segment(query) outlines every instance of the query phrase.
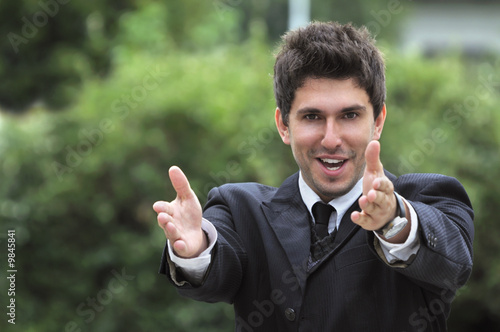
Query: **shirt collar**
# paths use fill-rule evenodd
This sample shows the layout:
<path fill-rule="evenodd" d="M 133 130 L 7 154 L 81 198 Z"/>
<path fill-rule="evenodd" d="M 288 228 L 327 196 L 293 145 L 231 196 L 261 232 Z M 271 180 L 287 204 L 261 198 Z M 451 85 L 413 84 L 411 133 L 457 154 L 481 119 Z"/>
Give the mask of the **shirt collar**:
<path fill-rule="evenodd" d="M 332 205 L 336 209 L 337 213 L 337 218 L 336 225 L 337 229 L 343 217 L 346 212 L 355 202 L 359 198 L 362 193 L 362 182 L 363 178 L 361 178 L 348 193 L 340 197 L 331 200 L 328 204 Z M 311 216 L 312 216 L 312 206 L 317 202 L 322 200 L 307 184 L 303 178 L 302 173 L 303 172 L 299 172 L 299 189 L 302 199 L 306 206 Z"/>

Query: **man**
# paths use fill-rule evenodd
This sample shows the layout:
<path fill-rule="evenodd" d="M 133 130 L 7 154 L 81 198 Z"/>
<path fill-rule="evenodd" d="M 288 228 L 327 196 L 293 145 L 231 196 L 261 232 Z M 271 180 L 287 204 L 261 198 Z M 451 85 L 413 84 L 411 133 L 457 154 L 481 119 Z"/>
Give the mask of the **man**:
<path fill-rule="evenodd" d="M 286 34 L 275 64 L 274 88 L 277 105 L 275 116 L 278 131 L 284 143 L 290 146 L 300 171 L 290 177 L 278 189 L 255 183 L 229 184 L 211 190 L 204 212 L 180 168 L 172 167 L 168 173 L 178 196 L 173 202 L 158 201 L 154 205 L 160 227 L 164 230 L 168 244 L 163 254 L 160 272 L 166 274 L 182 295 L 198 300 L 210 302 L 223 301 L 234 304 L 237 331 L 445 331 L 451 303 L 456 292 L 468 279 L 472 266 L 473 212 L 467 195 L 456 179 L 434 174 L 409 174 L 397 177 L 384 170 L 379 158 L 381 135 L 386 117 L 384 61 L 366 30 L 335 23 L 313 23 L 306 27 Z"/>

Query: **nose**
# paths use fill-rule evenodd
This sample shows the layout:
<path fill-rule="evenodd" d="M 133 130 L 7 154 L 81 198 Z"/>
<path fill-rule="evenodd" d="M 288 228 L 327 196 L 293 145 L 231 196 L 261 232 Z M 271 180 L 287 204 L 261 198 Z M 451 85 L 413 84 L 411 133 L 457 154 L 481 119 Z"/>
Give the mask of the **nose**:
<path fill-rule="evenodd" d="M 342 143 L 342 135 L 340 125 L 339 127 L 333 119 L 327 119 L 324 129 L 323 137 L 321 142 L 323 147 L 327 149 L 334 149 L 339 147 Z"/>

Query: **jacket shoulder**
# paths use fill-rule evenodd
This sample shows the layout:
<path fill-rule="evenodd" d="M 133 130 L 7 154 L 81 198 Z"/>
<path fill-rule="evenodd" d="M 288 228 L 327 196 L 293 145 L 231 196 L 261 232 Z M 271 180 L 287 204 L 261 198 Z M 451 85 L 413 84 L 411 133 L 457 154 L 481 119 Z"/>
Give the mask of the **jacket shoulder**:
<path fill-rule="evenodd" d="M 269 200 L 274 196 L 278 189 L 278 188 L 257 183 L 253 182 L 245 182 L 243 183 L 233 183 L 225 184 L 219 187 L 212 189 L 209 194 L 208 199 L 212 198 L 215 196 L 219 196 L 223 197 L 227 199 L 239 199 L 261 201 L 265 201 Z"/>
<path fill-rule="evenodd" d="M 462 185 L 457 179 L 453 177 L 440 174 L 430 173 L 409 173 L 397 177 L 391 174 L 394 178 L 390 178 L 394 184 L 397 189 L 403 187 L 407 190 L 417 190 L 420 188 L 428 187 L 429 186 L 439 188 L 456 188 L 461 190 L 465 190 Z"/>

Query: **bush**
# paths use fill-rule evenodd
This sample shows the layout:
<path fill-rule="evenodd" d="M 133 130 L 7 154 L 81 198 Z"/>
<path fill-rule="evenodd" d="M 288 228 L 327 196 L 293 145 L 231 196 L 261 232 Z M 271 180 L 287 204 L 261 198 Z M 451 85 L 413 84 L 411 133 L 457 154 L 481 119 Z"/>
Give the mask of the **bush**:
<path fill-rule="evenodd" d="M 76 105 L 64 112 L 52 113 L 36 108 L 23 117 L 3 117 L 0 126 L 0 158 L 3 175 L 0 189 L 2 222 L 6 229 L 15 229 L 17 242 L 17 282 L 18 324 L 26 331 L 160 331 L 229 331 L 233 329 L 231 307 L 225 304 L 208 305 L 180 298 L 164 277 L 155 276 L 164 242 L 163 232 L 157 228 L 151 205 L 158 199 L 172 200 L 175 194 L 168 181 L 167 170 L 172 165 L 179 165 L 187 174 L 202 203 L 211 187 L 227 182 L 256 181 L 276 186 L 297 169 L 288 147 L 283 145 L 274 127 L 274 102 L 272 92 L 272 51 L 265 39 L 262 25 L 254 23 L 249 41 L 221 46 L 215 35 L 209 35 L 205 53 L 193 47 L 188 51 L 177 47 L 176 42 L 159 33 L 157 45 L 131 33 L 117 36 L 123 41 L 113 51 L 114 72 L 106 79 L 89 78 L 84 82 Z M 495 207 L 499 191 L 494 179 L 498 178 L 499 116 L 495 109 L 499 102 L 497 81 L 500 77 L 500 63 L 488 61 L 472 66 L 455 56 L 431 59 L 389 51 L 387 55 L 388 117 L 382 139 L 382 161 L 387 169 L 397 174 L 409 172 L 437 172 L 457 177 L 466 186 L 476 211 L 475 269 L 472 278 L 456 299 L 450 322 L 453 331 L 498 328 L 500 302 L 494 294 L 499 290 L 500 263 L 494 254 L 500 250 L 500 228 L 495 222 Z M 146 20 L 157 25 L 163 13 L 159 10 L 139 12 L 123 18 L 123 24 L 132 30 Z M 224 24 L 214 20 L 215 30 L 232 26 L 234 19 L 228 13 Z M 0 286 L 6 289 L 5 278 Z"/>

